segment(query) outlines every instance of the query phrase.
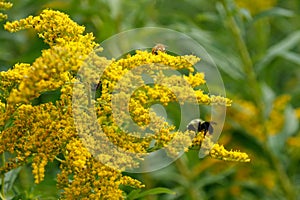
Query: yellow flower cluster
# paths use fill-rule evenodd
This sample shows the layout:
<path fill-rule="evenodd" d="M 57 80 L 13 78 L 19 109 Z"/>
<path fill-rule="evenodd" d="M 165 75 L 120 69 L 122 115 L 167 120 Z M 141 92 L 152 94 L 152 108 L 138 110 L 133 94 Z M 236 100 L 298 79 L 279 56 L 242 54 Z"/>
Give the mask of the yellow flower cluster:
<path fill-rule="evenodd" d="M 82 64 L 84 60 L 97 44 L 93 42 L 94 36 L 91 34 L 82 35 L 84 30 L 83 26 L 79 26 L 74 22 L 65 14 L 56 11 L 48 10 L 44 10 L 40 15 L 35 17 L 31 16 L 23 20 L 7 23 L 5 24 L 5 28 L 9 31 L 13 32 L 29 28 L 34 28 L 43 39 L 50 45 L 50 49 L 44 50 L 42 51 L 42 55 L 30 66 L 25 66 L 25 69 L 21 68 L 24 66 L 17 66 L 12 70 L 11 74 L 4 75 L 5 79 L 14 78 L 21 78 L 20 82 L 17 83 L 10 93 L 8 100 L 9 103 L 15 104 L 23 102 L 27 103 L 31 100 L 39 96 L 41 92 L 57 89 L 63 85 L 65 73 L 72 72 L 76 72 Z M 13 77 L 19 75 L 23 77 Z"/>
<path fill-rule="evenodd" d="M 196 145 L 196 144 L 192 143 L 194 142 L 195 134 L 194 132 L 190 132 L 186 131 L 187 132 L 176 132 L 172 134 L 174 135 L 171 139 L 173 140 L 168 140 L 167 143 L 164 141 L 162 142 L 169 145 L 165 145 L 167 154 L 171 157 L 174 158 L 178 158 L 179 155 L 180 157 L 180 153 L 186 152 L 190 150 L 192 147 Z"/>
<path fill-rule="evenodd" d="M 34 17 L 32 16 L 27 17 L 27 18 L 5 24 L 5 29 L 11 32 L 16 32 L 21 30 L 26 29 L 32 28 L 36 30 L 39 36 L 39 37 L 43 38 L 45 42 L 51 46 L 55 46 L 57 44 L 63 47 L 63 43 L 73 41 L 80 41 L 83 36 L 83 33 L 85 29 L 83 26 L 79 26 L 76 22 L 72 21 L 66 14 L 59 12 L 51 10 L 45 10 L 39 15 Z M 94 43 L 88 43 L 86 48 Z M 90 37 L 89 34 L 84 37 Z"/>
<path fill-rule="evenodd" d="M 249 156 L 245 153 L 238 151 L 229 151 L 224 148 L 223 145 L 215 144 L 209 153 L 212 158 L 216 158 L 221 160 L 228 161 L 246 162 L 250 162 L 250 160 Z"/>
<path fill-rule="evenodd" d="M 224 148 L 224 146 L 213 142 L 213 136 L 208 133 L 205 135 L 204 131 L 200 131 L 193 139 L 192 142 L 191 149 L 197 149 L 202 148 L 203 152 L 205 155 L 209 155 L 213 158 L 226 161 L 245 162 L 250 162 L 250 160 L 249 156 L 245 153 L 238 151 L 231 150 L 229 151 Z"/>
<path fill-rule="evenodd" d="M 279 133 L 283 127 L 284 123 L 284 111 L 290 99 L 290 95 L 283 95 L 277 97 L 274 101 L 272 105 L 272 109 L 268 115 L 269 116 L 266 121 L 265 126 L 261 123 L 261 119 L 257 116 L 260 116 L 260 111 L 257 106 L 252 103 L 248 101 L 238 100 L 234 101 L 236 102 L 232 109 L 229 110 L 228 113 L 232 118 L 237 119 L 241 126 L 245 128 L 248 132 L 252 134 L 261 141 L 265 141 L 266 137 L 272 135 Z"/>
<path fill-rule="evenodd" d="M 200 131 L 202 132 L 197 133 L 193 139 L 192 141 L 192 145 L 191 148 L 196 148 L 194 147 L 199 148 L 202 146 L 202 142 L 203 142 L 205 137 L 204 132 L 205 131 Z"/>
<path fill-rule="evenodd" d="M 249 10 L 251 13 L 252 14 L 256 14 L 263 11 L 270 9 L 276 5 L 277 0 L 263 0 L 265 1 L 257 0 L 235 0 L 237 5 L 241 8 L 245 8 Z"/>
<path fill-rule="evenodd" d="M 35 156 L 33 159 L 32 168 L 33 168 L 32 172 L 34 175 L 35 183 L 37 184 L 41 182 L 44 178 L 45 174 L 45 167 L 48 162 L 47 158 L 44 156 Z"/>
<path fill-rule="evenodd" d="M 190 133 L 174 132 L 175 127 L 170 125 L 151 111 L 151 104 L 159 103 L 165 106 L 172 102 L 179 102 L 180 104 L 190 102 L 209 105 L 213 104 L 231 106 L 231 100 L 223 97 L 205 94 L 203 90 L 196 88 L 206 83 L 203 73 L 194 73 L 193 65 L 201 59 L 194 56 L 172 56 L 162 52 L 155 55 L 146 51 L 136 51 L 136 54 L 127 56 L 111 63 L 106 69 L 101 79 L 102 86 L 101 95 L 97 100 L 99 102 L 98 119 L 102 119 L 100 123 L 111 122 L 110 127 L 103 127 L 107 128 L 106 135 L 109 135 L 111 141 L 129 151 L 138 153 L 147 152 L 165 147 L 171 157 L 177 157 L 182 150 L 186 151 L 192 146 L 200 147 L 204 137 L 204 132 L 199 133 L 194 137 L 195 133 Z M 124 125 L 130 119 L 144 129 L 149 127 L 153 134 L 144 134 L 144 139 L 137 133 L 129 133 L 120 129 L 115 123 Z M 224 149 L 215 149 L 213 155 L 219 154 L 224 156 L 224 160 L 232 160 L 243 162 L 249 162 L 250 160 L 246 154 L 238 152 L 229 152 Z M 176 70 L 185 69 L 189 71 L 188 75 L 168 75 L 164 73 L 164 69 L 171 69 Z M 146 84 L 140 74 L 147 73 L 154 80 L 153 84 Z M 118 115 L 112 113 L 112 104 L 118 104 Z M 155 141 L 154 147 L 149 149 L 150 143 Z M 132 134 L 136 137 L 128 137 L 128 134 Z M 214 156 L 214 157 L 222 159 L 222 156 Z M 137 85 L 139 86 L 131 91 L 131 89 Z M 126 112 L 128 108 L 130 115 Z M 116 102 L 111 100 L 116 98 Z M 129 101 L 128 105 L 124 102 Z M 135 71 L 134 75 L 131 71 Z M 140 147 L 138 151 L 137 145 Z M 126 137 L 126 142 L 123 141 Z"/>
<path fill-rule="evenodd" d="M 123 199 L 122 190 L 118 189 L 120 185 L 128 185 L 139 188 L 144 186 L 138 181 L 131 178 L 127 176 L 123 176 L 120 172 L 108 167 L 104 165 L 100 162 L 96 160 L 91 155 L 83 145 L 79 139 L 73 139 L 67 146 L 66 161 L 61 164 L 61 168 L 62 172 L 58 176 L 59 188 L 63 189 L 62 197 L 66 199 Z M 74 176 L 71 182 L 70 180 L 70 176 Z"/>
<path fill-rule="evenodd" d="M 167 68 L 176 70 L 184 68 L 193 71 L 193 65 L 200 59 L 194 56 L 172 56 L 165 53 L 161 53 L 154 55 L 146 51 L 137 51 L 133 56 L 129 55 L 125 58 L 122 58 L 110 64 L 105 70 L 101 79 L 102 86 L 101 91 L 101 95 L 97 100 L 99 105 L 98 116 L 101 124 L 110 122 L 110 126 L 103 126 L 104 131 L 109 138 L 116 145 L 131 152 L 140 153 L 146 152 L 150 145 L 151 141 L 156 140 L 156 149 L 166 146 L 174 137 L 177 133 L 170 133 L 175 128 L 169 125 L 151 111 L 150 106 L 156 103 L 160 103 L 167 106 L 169 102 L 174 102 L 178 96 L 185 102 L 189 97 L 181 84 L 185 79 L 180 80 L 177 76 L 166 77 L 161 71 Z M 136 133 L 129 133 L 120 129 L 116 124 L 124 124 L 131 117 L 137 125 L 144 128 L 151 123 L 150 128 L 153 134 L 146 134 L 142 137 Z M 187 79 L 195 86 L 205 83 L 203 74 L 194 76 L 190 75 Z M 145 84 L 141 76 L 143 70 L 147 71 L 156 82 L 153 86 Z M 112 104 L 118 104 L 118 114 L 112 113 Z M 131 93 L 130 91 L 134 85 L 133 83 L 137 83 L 139 87 Z M 174 86 L 172 92 L 169 87 Z M 126 113 L 128 107 L 130 114 Z M 190 92 L 194 92 L 191 87 Z M 128 105 L 124 102 L 129 101 Z M 118 94 L 114 91 L 120 91 Z M 140 66 L 148 66 L 145 68 Z M 114 103 L 111 99 L 115 99 Z M 132 70 L 136 73 L 131 73 Z"/>
<path fill-rule="evenodd" d="M 6 2 L 2 0 L 0 2 L 0 10 L 6 10 L 11 8 L 13 4 L 9 2 Z M 0 12 L 0 21 L 7 19 L 7 15 Z"/>
<path fill-rule="evenodd" d="M 35 183 L 41 182 L 45 175 L 45 166 L 54 159 L 61 161 L 62 172 L 58 179 L 58 184 L 64 191 L 62 195 L 66 199 L 122 199 L 123 195 L 120 189 L 121 184 L 129 185 L 135 187 L 142 187 L 139 181 L 123 176 L 120 172 L 105 166 L 93 158 L 84 146 L 80 143 L 73 118 L 72 101 L 73 84 L 77 81 L 74 77 L 85 59 L 97 44 L 93 42 L 92 34 L 83 35 L 84 28 L 71 21 L 67 15 L 56 11 L 44 10 L 39 16 L 26 18 L 26 19 L 6 24 L 5 28 L 11 31 L 17 31 L 26 28 L 32 28 L 38 31 L 39 35 L 50 45 L 49 49 L 42 51 L 42 55 L 31 65 L 23 63 L 17 64 L 10 70 L 0 73 L 1 81 L 0 85 L 1 95 L 0 110 L 1 114 L 0 129 L 0 154 L 8 152 L 15 156 L 8 159 L 0 169 L 1 173 L 6 172 L 21 165 L 32 162 Z M 31 100 L 39 96 L 43 91 L 55 90 L 60 92 L 60 98 L 55 101 L 33 106 Z"/>
<path fill-rule="evenodd" d="M 75 171 L 79 171 L 85 168 L 86 166 L 87 158 L 88 160 L 91 156 L 90 152 L 85 148 L 79 140 L 73 140 L 69 143 L 67 144 L 66 149 L 67 150 L 66 155 L 66 160 L 70 160 L 70 162 L 73 162 L 69 165 L 73 166 Z"/>

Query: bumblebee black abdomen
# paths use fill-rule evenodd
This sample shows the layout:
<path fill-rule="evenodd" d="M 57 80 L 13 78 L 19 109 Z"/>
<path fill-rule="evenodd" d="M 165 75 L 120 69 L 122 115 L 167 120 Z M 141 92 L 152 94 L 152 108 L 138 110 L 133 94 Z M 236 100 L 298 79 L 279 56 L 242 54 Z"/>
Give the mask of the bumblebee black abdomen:
<path fill-rule="evenodd" d="M 187 126 L 187 130 L 195 131 L 197 133 L 203 131 L 204 131 L 204 135 L 208 134 L 207 133 L 211 134 L 213 133 L 213 129 L 212 124 L 214 124 L 214 123 L 201 120 L 202 119 L 195 119 L 191 121 Z"/>

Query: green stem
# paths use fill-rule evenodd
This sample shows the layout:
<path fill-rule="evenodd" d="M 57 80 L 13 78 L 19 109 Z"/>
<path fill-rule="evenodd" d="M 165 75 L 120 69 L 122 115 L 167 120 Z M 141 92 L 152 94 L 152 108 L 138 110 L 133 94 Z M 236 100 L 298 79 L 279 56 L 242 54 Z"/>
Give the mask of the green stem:
<path fill-rule="evenodd" d="M 5 200 L 5 198 L 0 192 L 0 196 L 1 200 Z"/>
<path fill-rule="evenodd" d="M 184 161 L 180 158 L 175 161 L 178 170 L 183 177 L 185 177 L 188 182 L 189 183 L 193 183 L 193 181 L 192 179 L 196 177 L 192 176 L 193 172 L 192 174 L 191 169 L 188 168 Z M 189 199 L 194 200 L 202 199 L 201 198 L 201 194 L 200 194 L 198 189 L 194 187 L 196 185 L 194 184 L 189 184 L 189 188 L 188 186 L 187 190 L 191 198 Z"/>
<path fill-rule="evenodd" d="M 66 162 L 65 161 L 61 159 L 56 156 L 54 158 L 58 161 L 62 163 Z"/>
<path fill-rule="evenodd" d="M 144 183 L 146 187 L 145 189 L 150 189 L 154 187 L 153 181 L 150 174 L 148 173 L 142 173 L 143 180 L 143 184 Z M 146 200 L 157 200 L 158 198 L 154 195 L 148 195 L 144 197 Z"/>
<path fill-rule="evenodd" d="M 223 2 L 224 7 L 227 14 L 227 18 L 228 26 L 230 30 L 231 31 L 239 52 L 241 56 L 241 59 L 243 63 L 243 69 L 245 73 L 247 82 L 248 82 L 250 86 L 249 89 L 253 95 L 254 100 L 257 105 L 262 112 L 264 110 L 264 106 L 262 100 L 262 92 L 254 70 L 253 63 L 249 52 L 246 44 L 242 36 L 241 31 L 234 17 L 231 12 L 228 8 L 226 1 L 226 0 L 221 1 Z"/>
<path fill-rule="evenodd" d="M 282 164 L 275 155 L 271 152 L 269 148 L 265 146 L 264 150 L 268 156 L 270 160 L 270 166 L 275 170 L 282 188 L 284 191 L 286 195 L 286 199 L 289 200 L 296 200 L 296 195 L 294 191 L 295 191 L 290 180 L 290 179 L 286 173 L 286 172 Z"/>
<path fill-rule="evenodd" d="M 4 189 L 5 185 L 5 174 L 1 174 L 1 189 L 0 198 L 3 200 L 7 199 L 5 197 L 5 189 L 4 191 L 5 187 Z M 2 162 L 4 166 L 5 164 L 5 155 L 6 154 L 2 153 Z"/>

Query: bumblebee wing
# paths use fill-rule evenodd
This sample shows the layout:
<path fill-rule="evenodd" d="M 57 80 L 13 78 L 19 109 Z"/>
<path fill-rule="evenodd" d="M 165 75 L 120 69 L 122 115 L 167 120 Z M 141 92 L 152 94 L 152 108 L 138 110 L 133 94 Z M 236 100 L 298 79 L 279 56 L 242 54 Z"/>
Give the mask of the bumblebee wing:
<path fill-rule="evenodd" d="M 189 124 L 187 127 L 187 130 L 190 130 L 196 132 L 198 131 L 198 129 L 197 125 L 193 124 Z"/>
<path fill-rule="evenodd" d="M 199 126 L 201 125 L 201 121 L 203 120 L 200 119 L 195 119 L 191 121 L 187 126 L 187 130 L 191 130 L 197 133 L 198 131 L 199 133 Z"/>

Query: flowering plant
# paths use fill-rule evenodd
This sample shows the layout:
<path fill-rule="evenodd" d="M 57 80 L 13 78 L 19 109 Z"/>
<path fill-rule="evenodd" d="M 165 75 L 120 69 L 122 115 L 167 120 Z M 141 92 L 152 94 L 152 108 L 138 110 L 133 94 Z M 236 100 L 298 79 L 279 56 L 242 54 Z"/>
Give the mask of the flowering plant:
<path fill-rule="evenodd" d="M 128 96 L 126 93 L 113 94 L 115 90 L 129 84 L 129 80 L 144 82 L 133 73 L 129 75 L 118 85 L 121 78 L 129 71 L 140 65 L 148 65 L 151 69 L 152 64 L 167 65 L 176 70 L 184 69 L 188 71 L 187 75 L 182 74 L 183 80 L 193 87 L 197 103 L 206 105 L 219 104 L 230 106 L 232 101 L 224 97 L 210 95 L 198 87 L 205 84 L 204 73 L 194 73 L 193 65 L 200 59 L 192 55 L 180 56 L 169 55 L 165 52 L 160 52 L 156 55 L 146 50 L 139 50 L 134 54 L 115 60 L 97 56 L 93 50 L 99 46 L 94 40 L 93 33 L 84 34 L 84 27 L 77 24 L 65 14 L 60 12 L 46 9 L 41 14 L 5 24 L 5 29 L 11 32 L 15 32 L 25 29 L 34 29 L 50 48 L 42 50 L 41 54 L 32 64 L 26 63 L 17 63 L 7 71 L 0 72 L 0 153 L 2 157 L 2 165 L 0 171 L 2 182 L 1 198 L 5 200 L 4 182 L 6 173 L 28 163 L 32 165 L 35 183 L 40 183 L 45 178 L 45 166 L 50 162 L 56 160 L 60 162 L 60 171 L 57 175 L 57 185 L 61 192 L 61 199 L 124 199 L 127 195 L 122 189 L 122 185 L 127 185 L 137 189 L 145 186 L 140 181 L 122 173 L 126 167 L 138 167 L 136 160 L 126 154 L 104 146 L 109 140 L 119 148 L 138 155 L 151 152 L 165 147 L 170 156 L 177 156 L 183 146 L 185 151 L 197 146 L 207 146 L 208 152 L 211 157 L 223 160 L 246 162 L 251 161 L 246 153 L 235 151 L 227 151 L 222 145 L 214 144 L 208 135 L 203 131 L 196 133 L 192 131 L 174 131 L 175 127 L 163 121 L 149 107 L 154 103 L 160 103 L 165 106 L 175 101 L 178 96 L 189 102 L 188 91 L 181 88 L 182 83 L 176 77 L 164 75 L 159 68 L 156 78 L 176 86 L 176 95 L 166 87 L 158 84 L 152 85 L 145 85 Z M 135 123 L 142 127 L 153 123 L 152 134 L 147 135 L 143 138 L 136 138 L 137 133 L 124 131 L 117 125 L 125 122 L 128 117 L 132 118 Z M 98 71 L 84 71 L 90 85 L 82 84 L 82 78 L 77 75 L 80 68 L 86 64 L 86 60 L 91 58 L 91 54 L 93 59 L 87 63 L 93 63 L 93 67 L 106 66 L 105 70 L 100 78 Z M 130 116 L 125 115 L 121 110 L 115 117 L 112 112 L 112 101 L 117 101 L 126 97 L 130 99 L 128 104 Z M 36 99 L 48 92 L 54 92 L 57 97 L 48 102 L 36 103 Z M 97 90 L 95 99 L 85 98 L 92 86 Z M 105 138 L 97 132 L 96 128 L 99 124 L 105 134 Z M 179 147 L 169 144 L 172 140 L 181 142 Z M 95 112 L 97 125 L 93 119 L 89 112 Z M 80 126 L 76 126 L 76 120 L 81 120 Z M 94 138 L 90 138 L 91 131 L 96 134 Z"/>

